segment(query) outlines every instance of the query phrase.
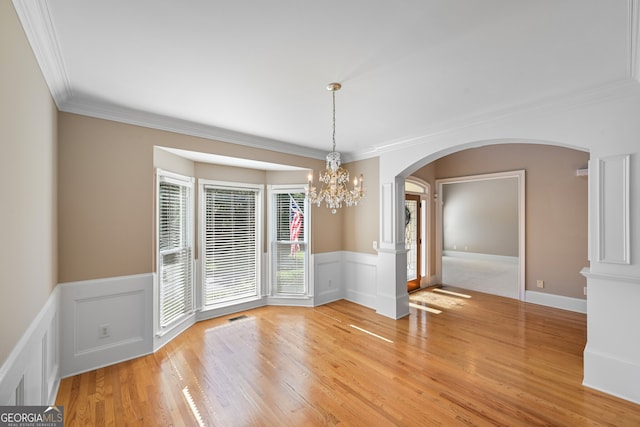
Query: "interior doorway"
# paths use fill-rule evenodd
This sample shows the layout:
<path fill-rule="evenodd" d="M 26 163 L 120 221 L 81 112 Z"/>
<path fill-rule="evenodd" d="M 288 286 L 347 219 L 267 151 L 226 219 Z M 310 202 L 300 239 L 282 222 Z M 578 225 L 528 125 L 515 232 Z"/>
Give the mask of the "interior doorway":
<path fill-rule="evenodd" d="M 431 283 L 431 278 L 429 274 L 429 247 L 428 243 L 430 238 L 429 213 L 431 189 L 429 183 L 417 177 L 412 176 L 405 179 L 405 247 L 407 251 L 407 291 L 412 292 Z"/>
<path fill-rule="evenodd" d="M 422 272 L 421 263 L 422 254 L 421 253 L 422 242 L 421 217 L 421 199 L 420 195 L 412 194 L 405 194 L 405 246 L 407 250 L 407 289 L 409 293 L 420 288 Z"/>
<path fill-rule="evenodd" d="M 523 300 L 525 295 L 525 170 L 441 179 L 436 181 L 440 198 L 436 213 L 437 225 L 438 275 L 444 283 L 467 289 Z"/>

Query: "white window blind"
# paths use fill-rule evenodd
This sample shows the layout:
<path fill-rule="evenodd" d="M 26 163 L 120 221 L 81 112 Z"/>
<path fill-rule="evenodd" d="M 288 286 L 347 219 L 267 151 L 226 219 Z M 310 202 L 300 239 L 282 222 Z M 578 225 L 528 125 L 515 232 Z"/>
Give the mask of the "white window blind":
<path fill-rule="evenodd" d="M 227 303 L 240 299 L 258 296 L 259 245 L 257 208 L 260 191 L 254 188 L 229 188 L 207 185 L 203 186 L 204 201 L 203 282 L 204 306 Z"/>
<path fill-rule="evenodd" d="M 183 182 L 160 175 L 159 180 L 158 220 L 159 274 L 159 319 L 160 327 L 164 328 L 183 315 L 191 312 L 193 308 L 193 283 L 192 279 L 193 259 L 191 213 L 191 194 L 192 190 L 190 182 Z"/>
<path fill-rule="evenodd" d="M 307 295 L 306 277 L 307 252 L 308 246 L 305 228 L 306 219 L 305 210 L 305 198 L 304 193 L 286 192 L 277 192 L 273 194 L 274 222 L 274 240 L 271 245 L 272 249 L 273 270 L 272 279 L 272 293 L 276 295 Z"/>

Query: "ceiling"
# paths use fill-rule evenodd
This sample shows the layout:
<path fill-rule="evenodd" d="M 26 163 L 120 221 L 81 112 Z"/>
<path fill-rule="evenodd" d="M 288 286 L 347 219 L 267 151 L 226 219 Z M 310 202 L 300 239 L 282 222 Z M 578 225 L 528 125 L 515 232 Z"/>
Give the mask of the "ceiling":
<path fill-rule="evenodd" d="M 325 87 L 334 80 L 344 86 L 336 95 L 336 146 L 345 159 L 370 156 L 389 147 L 482 118 L 633 78 L 638 0 L 323 0 L 233 0 L 49 0 L 43 1 L 13 0 L 59 110 L 321 158 L 331 149 L 331 94 Z"/>

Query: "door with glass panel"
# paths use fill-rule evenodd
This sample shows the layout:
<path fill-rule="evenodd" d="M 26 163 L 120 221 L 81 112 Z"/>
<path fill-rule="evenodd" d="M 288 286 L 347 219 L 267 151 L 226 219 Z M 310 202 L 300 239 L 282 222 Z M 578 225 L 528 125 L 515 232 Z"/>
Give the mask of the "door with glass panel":
<path fill-rule="evenodd" d="M 420 288 L 421 270 L 421 228 L 420 195 L 405 194 L 405 246 L 407 250 L 407 288 L 409 292 L 416 290 Z"/>

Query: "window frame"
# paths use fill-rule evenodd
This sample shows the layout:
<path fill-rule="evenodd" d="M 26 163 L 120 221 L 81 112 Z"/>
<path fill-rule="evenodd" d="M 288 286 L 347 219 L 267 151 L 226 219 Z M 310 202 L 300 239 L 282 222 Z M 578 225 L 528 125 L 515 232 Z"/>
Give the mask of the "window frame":
<path fill-rule="evenodd" d="M 285 185 L 268 185 L 267 206 L 268 242 L 268 293 L 270 297 L 275 298 L 300 299 L 308 299 L 313 296 L 312 282 L 310 276 L 311 244 L 311 232 L 312 210 L 307 198 L 305 196 L 303 209 L 305 218 L 303 222 L 303 233 L 305 240 L 300 242 L 306 247 L 304 255 L 304 292 L 299 294 L 287 293 L 279 293 L 275 291 L 275 280 L 274 275 L 278 272 L 275 264 L 276 258 L 274 251 L 274 245 L 278 244 L 277 235 L 277 218 L 275 202 L 275 194 L 301 193 L 305 194 L 306 184 L 287 184 Z"/>
<path fill-rule="evenodd" d="M 198 227 L 199 255 L 200 263 L 199 272 L 200 282 L 198 288 L 198 307 L 204 312 L 237 305 L 261 299 L 263 297 L 262 282 L 263 225 L 264 185 L 260 184 L 256 184 L 203 179 L 198 179 L 198 198 L 199 222 Z M 256 230 L 256 291 L 255 295 L 233 299 L 211 304 L 207 304 L 206 299 L 206 235 L 206 216 L 207 212 L 206 199 L 206 190 L 210 188 L 215 188 L 225 190 L 232 190 L 245 191 L 250 190 L 256 192 L 255 220 Z"/>
<path fill-rule="evenodd" d="M 156 228 L 155 233 L 156 253 L 156 279 L 157 283 L 154 300 L 154 323 L 157 336 L 162 336 L 168 333 L 194 314 L 196 306 L 195 283 L 195 241 L 194 188 L 195 178 L 157 168 L 156 171 L 156 211 L 155 218 Z M 182 186 L 188 188 L 187 215 L 187 229 L 186 234 L 188 241 L 188 245 L 191 249 L 189 262 L 190 276 L 187 290 L 190 294 L 190 303 L 188 309 L 178 316 L 172 319 L 166 324 L 162 324 L 161 308 L 162 302 L 162 259 L 160 239 L 161 213 L 160 209 L 161 199 L 160 197 L 161 185 L 164 181 L 173 184 Z"/>

